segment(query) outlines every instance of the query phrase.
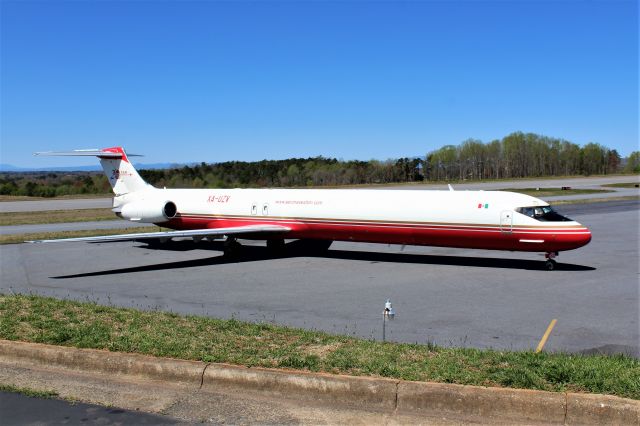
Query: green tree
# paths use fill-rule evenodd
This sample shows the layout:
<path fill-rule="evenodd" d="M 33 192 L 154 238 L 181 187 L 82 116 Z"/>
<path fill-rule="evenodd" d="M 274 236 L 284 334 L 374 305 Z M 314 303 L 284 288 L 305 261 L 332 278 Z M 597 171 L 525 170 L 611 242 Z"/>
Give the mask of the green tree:
<path fill-rule="evenodd" d="M 589 143 L 582 147 L 581 153 L 582 163 L 582 171 L 584 175 L 599 174 L 604 174 L 605 172 L 607 160 L 607 149 L 596 143 Z"/>
<path fill-rule="evenodd" d="M 629 156 L 626 161 L 626 165 L 625 166 L 624 171 L 628 173 L 640 173 L 640 151 L 633 151 Z"/>

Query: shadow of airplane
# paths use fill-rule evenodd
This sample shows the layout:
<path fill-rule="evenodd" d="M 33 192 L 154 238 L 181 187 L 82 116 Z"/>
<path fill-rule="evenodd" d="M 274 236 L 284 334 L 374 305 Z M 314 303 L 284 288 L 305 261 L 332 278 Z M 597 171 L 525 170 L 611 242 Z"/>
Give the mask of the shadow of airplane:
<path fill-rule="evenodd" d="M 439 265 L 487 268 L 533 270 L 546 270 L 541 260 L 532 260 L 497 258 L 435 255 L 399 253 L 389 253 L 341 250 L 330 250 L 322 252 L 314 252 L 297 241 L 287 243 L 285 254 L 274 256 L 265 246 L 243 246 L 240 253 L 232 257 L 220 255 L 197 259 L 164 263 L 145 265 L 140 266 L 50 277 L 54 279 L 63 279 L 168 270 L 227 264 L 270 260 L 280 258 L 309 257 L 387 263 Z M 161 244 L 139 246 L 142 248 L 154 250 L 185 251 L 200 249 L 208 249 L 216 251 L 223 251 L 223 242 L 202 242 L 195 244 L 191 241 L 171 241 Z M 592 267 L 574 264 L 558 263 L 555 271 L 591 271 L 597 269 Z"/>

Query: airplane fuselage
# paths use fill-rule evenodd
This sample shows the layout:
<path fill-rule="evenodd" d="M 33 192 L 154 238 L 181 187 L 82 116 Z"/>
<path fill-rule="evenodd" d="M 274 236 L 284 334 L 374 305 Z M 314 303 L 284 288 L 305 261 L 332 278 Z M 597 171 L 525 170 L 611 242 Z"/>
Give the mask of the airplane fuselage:
<path fill-rule="evenodd" d="M 573 220 L 553 221 L 530 217 L 515 210 L 547 206 L 546 202 L 523 194 L 497 191 L 459 191 L 347 189 L 151 189 L 142 193 L 132 194 L 142 203 L 160 204 L 171 201 L 178 211 L 170 220 L 153 221 L 159 225 L 178 230 L 227 228 L 251 225 L 283 225 L 291 230 L 284 235 L 272 235 L 267 238 L 312 239 L 503 250 L 541 252 L 556 252 L 574 249 L 586 245 L 592 237 L 588 228 Z M 114 208 L 132 201 L 125 196 L 114 198 Z"/>
<path fill-rule="evenodd" d="M 343 241 L 535 252 L 545 252 L 545 269 L 555 270 L 555 258 L 559 252 L 578 248 L 590 242 L 591 234 L 588 228 L 555 212 L 545 201 L 522 194 L 499 191 L 457 191 L 354 189 L 157 189 L 145 182 L 134 168 L 122 147 L 62 152 L 41 152 L 36 155 L 89 156 L 98 157 L 114 193 L 113 211 L 121 218 L 135 222 L 154 223 L 174 230 L 33 241 L 38 243 L 132 241 L 165 242 L 174 238 L 191 238 L 195 241 L 225 239 L 225 255 L 233 256 L 239 247 L 238 238 L 264 239 L 273 253 L 280 253 L 285 245 L 284 238 L 308 240 L 306 245 L 315 251 L 328 249 L 332 241 Z"/>

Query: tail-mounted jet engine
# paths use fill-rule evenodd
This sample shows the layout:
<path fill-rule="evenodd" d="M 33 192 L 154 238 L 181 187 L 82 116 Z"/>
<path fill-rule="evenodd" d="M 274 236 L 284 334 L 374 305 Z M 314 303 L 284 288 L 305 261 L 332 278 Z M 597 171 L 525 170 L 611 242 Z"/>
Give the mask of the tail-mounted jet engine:
<path fill-rule="evenodd" d="M 177 213 L 177 206 L 171 201 L 141 200 L 139 201 L 131 202 L 124 205 L 121 210 L 119 215 L 124 218 L 133 221 L 145 223 L 154 223 L 165 222 L 175 217 Z"/>

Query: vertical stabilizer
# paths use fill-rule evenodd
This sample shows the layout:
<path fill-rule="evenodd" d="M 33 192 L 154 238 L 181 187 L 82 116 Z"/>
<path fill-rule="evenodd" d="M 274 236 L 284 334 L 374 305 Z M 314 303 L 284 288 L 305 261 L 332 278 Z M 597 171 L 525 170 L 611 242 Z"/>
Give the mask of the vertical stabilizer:
<path fill-rule="evenodd" d="M 127 155 L 122 147 L 114 147 L 110 148 L 98 149 L 77 150 L 66 152 L 38 152 L 33 155 L 62 156 L 95 156 L 99 158 L 104 172 L 116 196 L 122 195 L 147 189 L 154 188 L 143 180 L 130 162 Z"/>
<path fill-rule="evenodd" d="M 149 187 L 149 186 L 140 176 L 129 160 L 122 146 L 110 148 L 100 150 L 106 153 L 116 153 L 121 155 L 117 157 L 102 155 L 98 155 L 104 172 L 106 175 L 113 190 L 116 195 L 121 195 L 142 190 Z"/>

